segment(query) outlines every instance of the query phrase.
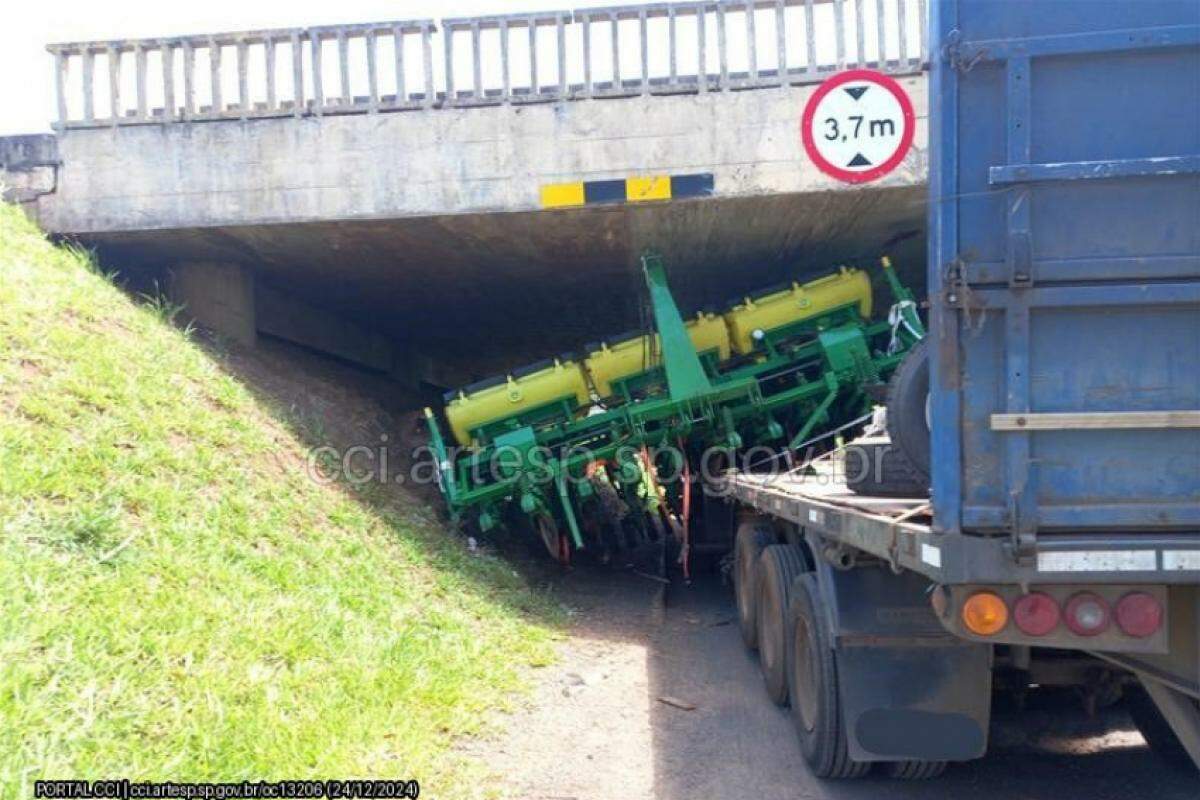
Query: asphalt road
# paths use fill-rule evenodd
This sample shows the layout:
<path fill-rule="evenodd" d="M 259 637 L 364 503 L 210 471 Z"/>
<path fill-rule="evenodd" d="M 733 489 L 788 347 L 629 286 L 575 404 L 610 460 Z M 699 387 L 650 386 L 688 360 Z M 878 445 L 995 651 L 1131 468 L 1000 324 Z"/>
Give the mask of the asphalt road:
<path fill-rule="evenodd" d="M 775 706 L 764 694 L 755 656 L 744 649 L 734 624 L 720 624 L 733 616 L 732 594 L 714 580 L 689 588 L 672 588 L 663 625 L 652 635 L 655 674 L 708 713 L 681 716 L 663 708 L 664 725 L 656 726 L 656 750 L 665 756 L 658 783 L 661 798 L 708 797 L 819 798 L 831 800 L 876 800 L 883 798 L 1033 800 L 1128 800 L 1132 798 L 1189 799 L 1200 797 L 1200 776 L 1169 770 L 1151 754 L 1123 712 L 1111 710 L 1098 719 L 1088 719 L 1080 704 L 1067 697 L 1023 715 L 1000 716 L 992 726 L 990 752 L 984 759 L 950 766 L 944 776 L 933 781 L 911 783 L 872 778 L 856 781 L 820 781 L 811 775 L 801 757 L 788 711 Z"/>
<path fill-rule="evenodd" d="M 787 710 L 775 706 L 765 695 L 754 656 L 743 648 L 734 623 L 731 591 L 712 575 L 688 587 L 672 584 L 661 604 L 662 584 L 629 571 L 580 568 L 552 580 L 552 588 L 577 614 L 563 662 L 543 673 L 532 707 L 518 713 L 500 741 L 473 753 L 507 778 L 507 796 L 546 800 L 589 800 L 593 798 L 733 798 L 851 800 L 985 798 L 989 800 L 1196 800 L 1200 795 L 1200 776 L 1171 770 L 1152 755 L 1119 708 L 1089 719 L 1069 697 L 1018 717 L 1000 715 L 993 723 L 990 752 L 984 760 L 952 765 L 939 780 L 912 783 L 873 778 L 839 782 L 814 779 L 802 759 Z"/>

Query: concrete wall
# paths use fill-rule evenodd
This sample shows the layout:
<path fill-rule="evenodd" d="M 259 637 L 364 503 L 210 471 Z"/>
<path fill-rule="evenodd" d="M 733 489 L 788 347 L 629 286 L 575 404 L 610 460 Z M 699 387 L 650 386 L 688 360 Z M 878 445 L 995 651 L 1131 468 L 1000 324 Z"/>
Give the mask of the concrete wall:
<path fill-rule="evenodd" d="M 259 334 L 275 337 L 382 372 L 390 372 L 395 365 L 393 346 L 388 338 L 347 317 L 331 313 L 288 292 L 264 283 L 254 271 L 238 263 L 215 261 L 190 261 L 176 264 L 169 269 L 169 293 L 173 301 L 184 305 L 184 318 L 243 345 L 255 345 Z"/>
<path fill-rule="evenodd" d="M 56 136 L 47 134 L 0 137 L 0 200 L 22 204 L 36 218 L 38 210 L 37 199 L 55 191 L 57 184 L 58 153 Z"/>
<path fill-rule="evenodd" d="M 184 262 L 171 267 L 169 289 L 172 300 L 185 306 L 184 316 L 202 327 L 219 333 L 243 345 L 256 344 L 257 334 L 255 311 L 255 282 L 253 272 L 237 263 L 213 262 Z"/>
<path fill-rule="evenodd" d="M 39 199 L 42 224 L 56 232 L 83 233 L 340 220 L 361 220 L 533 210 L 539 207 L 539 187 L 545 183 L 624 177 L 635 174 L 712 172 L 717 198 L 859 190 L 822 175 L 803 153 L 798 127 L 804 104 L 816 85 L 750 91 L 393 113 L 67 130 L 59 137 L 62 163 L 57 192 Z M 901 167 L 873 187 L 924 185 L 927 171 L 927 96 L 925 75 L 899 79 L 912 97 L 919 119 L 914 147 Z"/>

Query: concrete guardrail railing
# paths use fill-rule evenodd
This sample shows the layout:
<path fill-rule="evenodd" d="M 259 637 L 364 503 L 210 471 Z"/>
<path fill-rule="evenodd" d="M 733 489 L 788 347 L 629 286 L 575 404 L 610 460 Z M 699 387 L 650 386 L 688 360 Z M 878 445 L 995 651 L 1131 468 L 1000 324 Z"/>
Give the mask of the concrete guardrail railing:
<path fill-rule="evenodd" d="M 165 38 L 51 44 L 55 67 L 59 129 L 290 116 L 294 117 L 752 89 L 816 83 L 832 72 L 855 66 L 901 74 L 919 72 L 927 63 L 926 0 L 695 0 L 679 2 L 446 19 L 401 21 L 223 33 Z"/>

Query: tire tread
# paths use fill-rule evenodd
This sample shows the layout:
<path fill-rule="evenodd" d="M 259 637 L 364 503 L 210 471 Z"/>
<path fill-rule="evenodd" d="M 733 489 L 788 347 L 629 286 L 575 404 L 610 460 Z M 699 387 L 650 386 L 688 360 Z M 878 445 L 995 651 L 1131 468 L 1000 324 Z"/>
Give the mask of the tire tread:
<path fill-rule="evenodd" d="M 880 437 L 853 442 L 847 447 L 846 486 L 855 493 L 870 496 L 914 498 L 929 497 L 929 479 L 913 466 L 900 448 L 887 439 Z M 852 464 L 851 454 L 861 454 L 862 461 Z M 874 467 L 879 464 L 878 474 Z"/>
<path fill-rule="evenodd" d="M 787 615 L 793 583 L 806 569 L 802 552 L 797 544 L 774 544 L 765 548 L 760 556 L 758 576 L 758 607 L 756 611 L 757 637 L 760 656 L 759 662 L 767 692 L 773 701 L 780 705 L 786 705 L 788 697 L 787 655 L 790 644 Z M 762 643 L 764 636 L 774 632 L 780 639 L 775 650 L 779 655 L 779 664 L 768 664 L 763 657 Z M 775 606 L 779 611 L 775 626 L 769 626 L 764 614 L 772 605 L 768 603 L 765 596 L 768 591 L 778 593 Z"/>
<path fill-rule="evenodd" d="M 739 524 L 735 537 L 734 547 L 735 557 L 733 576 L 739 630 L 745 647 L 752 651 L 757 650 L 757 622 L 756 617 L 757 595 L 757 570 L 756 565 L 764 549 L 774 543 L 776 539 L 768 522 L 758 517 L 745 520 Z M 750 562 L 749 575 L 750 586 L 744 588 L 741 584 L 743 558 Z"/>
<path fill-rule="evenodd" d="M 929 391 L 929 354 L 928 339 L 923 339 L 910 350 L 892 376 L 888 384 L 886 405 L 890 437 L 918 473 L 928 477 L 931 465 L 931 448 L 925 414 L 925 404 Z"/>
<path fill-rule="evenodd" d="M 943 774 L 947 766 L 947 761 L 933 761 L 912 760 L 889 763 L 889 777 L 899 780 L 919 781 L 933 779 Z"/>
<path fill-rule="evenodd" d="M 806 760 L 816 777 L 834 779 L 855 779 L 864 776 L 871 767 L 871 762 L 856 762 L 850 758 L 841 712 L 840 689 L 837 683 L 836 663 L 824 617 L 820 612 L 820 595 L 815 574 L 808 573 L 795 580 L 788 616 L 788 628 L 794 631 L 796 617 L 803 616 L 809 620 L 819 654 L 820 671 L 830 680 L 818 691 L 825 701 L 820 703 L 823 725 L 819 724 L 812 740 L 807 739 L 798 712 L 793 707 L 793 715 Z M 795 677 L 793 666 L 789 659 L 789 687 Z"/>

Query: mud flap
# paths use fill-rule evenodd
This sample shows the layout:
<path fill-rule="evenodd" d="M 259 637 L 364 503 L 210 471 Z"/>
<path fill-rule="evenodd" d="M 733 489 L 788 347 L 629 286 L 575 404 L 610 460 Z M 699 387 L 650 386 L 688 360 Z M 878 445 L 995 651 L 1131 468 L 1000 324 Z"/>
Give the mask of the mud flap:
<path fill-rule="evenodd" d="M 893 761 L 900 760 L 959 761 L 980 757 L 986 751 L 991 702 L 992 646 L 967 642 L 948 635 L 933 613 L 928 599 L 929 581 L 914 573 L 894 574 L 884 566 L 837 571 L 822 559 L 818 566 L 821 590 L 834 635 L 840 694 L 850 758 L 859 761 Z"/>
<path fill-rule="evenodd" d="M 1146 675 L 1139 675 L 1141 682 L 1197 769 L 1200 769 L 1200 709 L 1194 699 Z"/>

